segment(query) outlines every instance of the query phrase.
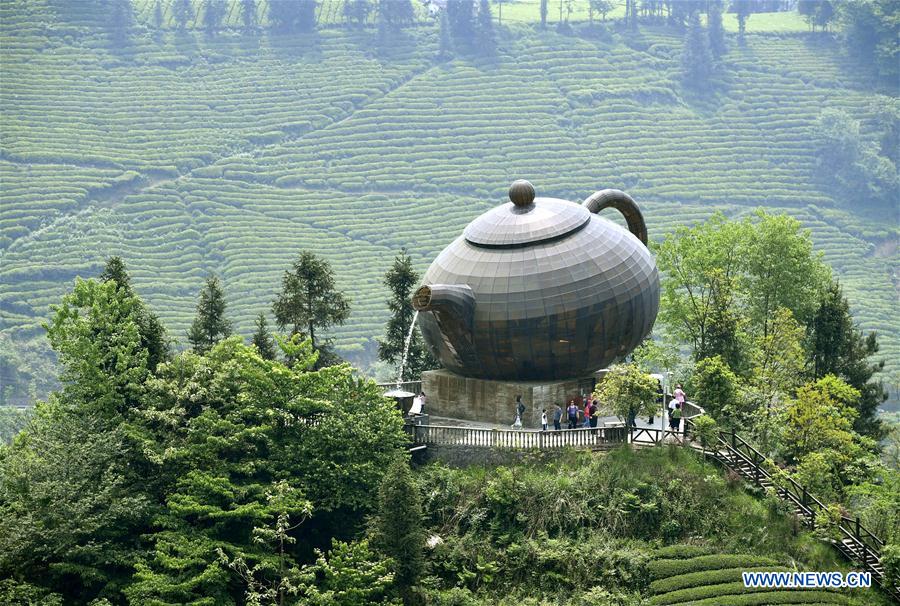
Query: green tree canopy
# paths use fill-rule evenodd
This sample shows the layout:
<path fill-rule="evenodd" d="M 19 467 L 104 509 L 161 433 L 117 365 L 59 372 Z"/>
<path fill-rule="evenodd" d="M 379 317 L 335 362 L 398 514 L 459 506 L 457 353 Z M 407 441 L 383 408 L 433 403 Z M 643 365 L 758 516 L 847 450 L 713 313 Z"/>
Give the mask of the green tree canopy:
<path fill-rule="evenodd" d="M 392 560 L 394 571 L 394 580 L 406 604 L 412 603 L 411 590 L 418 582 L 424 570 L 424 558 L 423 554 L 425 538 L 422 522 L 421 498 L 407 461 L 399 457 L 387 471 L 380 487 L 378 501 L 378 512 L 375 518 L 373 533 L 373 546 Z"/>
<path fill-rule="evenodd" d="M 252 337 L 251 342 L 257 349 L 262 358 L 268 360 L 274 360 L 276 355 L 275 343 L 269 331 L 265 314 L 259 313 L 255 321 L 256 330 Z"/>
<path fill-rule="evenodd" d="M 194 349 L 200 354 L 210 350 L 217 342 L 231 335 L 231 322 L 225 318 L 226 305 L 224 293 L 219 280 L 214 274 L 207 278 L 203 288 L 200 292 L 197 308 L 197 314 L 189 332 L 188 338 Z"/>
<path fill-rule="evenodd" d="M 594 396 L 617 416 L 623 419 L 627 419 L 636 416 L 651 416 L 658 413 L 657 396 L 657 382 L 653 377 L 639 369 L 637 365 L 631 363 L 613 365 L 597 386 Z"/>
<path fill-rule="evenodd" d="M 99 280 L 103 282 L 112 282 L 127 295 L 137 298 L 137 307 L 135 312 L 141 341 L 141 346 L 147 350 L 148 355 L 147 366 L 153 372 L 161 362 L 167 361 L 171 356 L 171 350 L 166 331 L 158 317 L 140 299 L 133 290 L 131 284 L 124 261 L 119 256 L 113 256 L 108 259 Z"/>
<path fill-rule="evenodd" d="M 853 428 L 860 433 L 879 440 L 883 435 L 882 425 L 877 416 L 877 409 L 887 396 L 881 382 L 872 379 L 884 365 L 883 361 L 874 362 L 870 360 L 879 350 L 875 331 L 865 334 L 858 329 L 850 313 L 849 304 L 843 294 L 839 284 L 835 280 L 820 297 L 819 304 L 808 327 L 808 344 L 812 376 L 818 379 L 830 374 L 838 376 L 860 392 L 861 396 L 856 405 L 857 415 Z"/>
<path fill-rule="evenodd" d="M 323 345 L 316 337 L 316 329 L 326 329 L 334 325 L 341 325 L 350 315 L 350 303 L 344 294 L 336 289 L 333 272 L 329 263 L 308 251 L 302 251 L 290 270 L 285 272 L 282 281 L 282 290 L 273 305 L 273 310 L 277 323 L 282 330 L 289 330 L 291 334 L 304 334 L 311 339 L 314 349 L 321 350 Z"/>
<path fill-rule="evenodd" d="M 414 315 L 414 310 L 411 303 L 412 290 L 419 284 L 419 276 L 412 266 L 412 260 L 404 248 L 395 258 L 392 266 L 385 275 L 383 283 L 390 289 L 391 298 L 386 302 L 391 315 L 386 326 L 384 339 L 378 339 L 378 355 L 379 359 L 395 365 L 400 365 Z M 437 368 L 439 365 L 425 345 L 420 331 L 416 330 L 410 340 L 403 377 L 418 379 L 422 371 Z"/>

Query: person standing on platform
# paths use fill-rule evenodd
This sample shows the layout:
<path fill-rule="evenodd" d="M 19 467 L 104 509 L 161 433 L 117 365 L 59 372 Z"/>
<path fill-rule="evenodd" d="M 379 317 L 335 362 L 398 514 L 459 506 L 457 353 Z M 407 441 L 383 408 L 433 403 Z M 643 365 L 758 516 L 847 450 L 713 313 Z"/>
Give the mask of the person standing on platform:
<path fill-rule="evenodd" d="M 548 427 L 548 420 L 547 413 L 546 409 L 542 409 L 541 419 L 542 431 L 547 431 Z"/>
<path fill-rule="evenodd" d="M 596 401 L 592 400 L 589 408 L 590 420 L 590 428 L 596 429 L 598 425 L 598 420 L 599 408 L 597 405 Z"/>
<path fill-rule="evenodd" d="M 578 417 L 578 408 L 576 405 L 574 400 L 571 400 L 569 405 L 567 409 L 568 419 L 568 429 L 574 429 L 577 427 Z"/>
<path fill-rule="evenodd" d="M 555 431 L 561 431 L 561 420 L 563 415 L 563 411 L 561 407 L 557 404 L 554 411 L 553 416 L 554 427 Z"/>
<path fill-rule="evenodd" d="M 524 418 L 524 414 L 526 410 L 526 405 L 521 401 L 522 396 L 517 394 L 516 399 L 516 416 L 520 423 L 520 426 Z"/>
<path fill-rule="evenodd" d="M 584 417 L 582 427 L 586 428 L 590 426 L 590 420 L 591 412 L 590 414 L 591 401 L 592 399 L 590 395 L 584 398 L 585 405 L 583 412 Z"/>
<path fill-rule="evenodd" d="M 680 427 L 682 415 L 682 409 L 681 404 L 676 404 L 675 408 L 672 412 L 670 416 L 670 426 L 673 432 L 680 432 Z"/>

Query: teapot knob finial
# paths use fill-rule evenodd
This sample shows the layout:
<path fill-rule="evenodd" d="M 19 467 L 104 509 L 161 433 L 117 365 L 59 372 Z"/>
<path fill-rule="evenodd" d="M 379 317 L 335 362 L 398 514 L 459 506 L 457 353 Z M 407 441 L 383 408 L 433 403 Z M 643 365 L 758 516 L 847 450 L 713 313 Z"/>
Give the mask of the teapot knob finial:
<path fill-rule="evenodd" d="M 513 182 L 509 189 L 509 197 L 516 207 L 522 208 L 526 208 L 532 205 L 535 197 L 535 190 L 532 184 L 526 180 L 520 179 Z"/>

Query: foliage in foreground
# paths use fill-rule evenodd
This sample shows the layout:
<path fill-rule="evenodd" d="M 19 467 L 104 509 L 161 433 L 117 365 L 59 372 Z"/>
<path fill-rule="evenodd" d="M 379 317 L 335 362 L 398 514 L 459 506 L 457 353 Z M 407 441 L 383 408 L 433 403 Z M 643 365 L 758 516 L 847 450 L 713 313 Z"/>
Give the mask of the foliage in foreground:
<path fill-rule="evenodd" d="M 64 367 L 64 387 L 38 408 L 33 422 L 7 447 L 0 448 L 0 575 L 80 604 L 103 597 L 117 603 L 239 604 L 255 595 L 299 593 L 310 575 L 325 574 L 348 558 L 376 571 L 384 565 L 380 556 L 369 555 L 364 546 L 332 546 L 332 555 L 314 565 L 313 546 L 329 547 L 332 537 L 355 535 L 389 464 L 402 454 L 406 440 L 398 413 L 371 382 L 356 379 L 347 365 L 311 370 L 318 359 L 309 342 L 295 338 L 282 343 L 291 366 L 261 358 L 256 348 L 235 337 L 222 340 L 203 355 L 188 351 L 150 371 L 140 329 L 141 302 L 114 281 L 79 280 L 55 311 L 46 329 Z"/>

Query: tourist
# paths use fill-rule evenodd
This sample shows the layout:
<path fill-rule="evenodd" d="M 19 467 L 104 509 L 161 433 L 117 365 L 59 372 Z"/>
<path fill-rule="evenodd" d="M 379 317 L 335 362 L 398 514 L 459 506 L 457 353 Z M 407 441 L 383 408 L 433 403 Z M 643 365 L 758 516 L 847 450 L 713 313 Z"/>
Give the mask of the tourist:
<path fill-rule="evenodd" d="M 665 396 L 661 381 L 657 380 L 657 394 L 656 403 L 661 409 L 665 402 Z M 651 414 L 648 419 L 648 425 L 653 426 L 655 419 L 655 411 L 654 414 Z"/>
<path fill-rule="evenodd" d="M 547 431 L 548 427 L 548 420 L 547 413 L 546 409 L 542 409 L 541 419 L 542 431 Z"/>
<path fill-rule="evenodd" d="M 413 399 L 411 407 L 408 413 L 409 416 L 416 416 L 422 414 L 423 404 L 423 399 L 421 395 L 416 395 Z"/>
<path fill-rule="evenodd" d="M 516 414 L 517 418 L 521 420 L 524 416 L 526 410 L 526 406 L 524 404 L 521 399 L 522 395 L 516 395 Z"/>
<path fill-rule="evenodd" d="M 584 398 L 585 406 L 583 412 L 584 419 L 583 422 L 582 427 L 586 428 L 590 426 L 590 422 L 591 414 L 590 410 L 591 404 L 591 396 L 586 396 L 588 397 Z"/>
<path fill-rule="evenodd" d="M 553 415 L 554 427 L 555 431 L 561 431 L 561 420 L 563 412 L 561 407 L 556 403 L 555 408 Z"/>
<path fill-rule="evenodd" d="M 673 395 L 677 401 L 681 406 L 682 412 L 686 401 L 686 395 L 682 388 L 682 384 L 677 384 Z"/>
<path fill-rule="evenodd" d="M 682 414 L 681 403 L 677 403 L 675 408 L 672 412 L 670 416 L 670 428 L 675 432 L 679 432 Z"/>
<path fill-rule="evenodd" d="M 424 391 L 421 391 L 419 395 L 421 407 L 420 408 L 420 414 L 425 414 L 425 409 L 424 411 L 426 400 L 426 395 Z"/>
<path fill-rule="evenodd" d="M 632 429 L 637 429 L 636 420 L 637 412 L 636 407 L 632 406 L 629 408 L 628 415 L 626 421 L 626 426 Z"/>
<path fill-rule="evenodd" d="M 592 400 L 589 408 L 590 420 L 590 427 L 595 429 L 598 424 L 599 408 L 595 400 Z"/>
<path fill-rule="evenodd" d="M 578 408 L 576 405 L 574 400 L 571 400 L 569 405 L 567 409 L 568 417 L 568 429 L 574 429 L 577 427 L 578 415 Z"/>

